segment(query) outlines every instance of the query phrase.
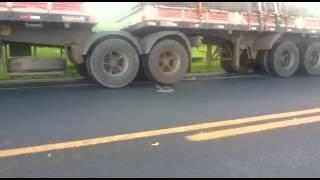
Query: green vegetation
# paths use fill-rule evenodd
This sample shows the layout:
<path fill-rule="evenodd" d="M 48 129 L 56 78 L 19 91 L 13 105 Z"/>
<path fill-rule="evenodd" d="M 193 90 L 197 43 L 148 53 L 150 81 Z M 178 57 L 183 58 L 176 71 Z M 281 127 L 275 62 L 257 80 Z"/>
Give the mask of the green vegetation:
<path fill-rule="evenodd" d="M 217 72 L 221 72 L 222 70 L 219 59 L 219 58 L 216 54 L 213 58 L 213 60 L 212 64 L 209 64 L 206 60 L 207 49 L 206 45 L 202 45 L 201 47 L 195 48 L 192 49 L 192 59 L 193 59 L 191 71 L 193 73 L 198 73 Z M 212 47 L 212 52 L 215 52 L 216 48 L 217 47 Z"/>
<path fill-rule="evenodd" d="M 222 71 L 220 63 L 220 61 L 215 61 L 213 64 L 209 65 L 205 63 L 193 63 L 192 66 L 191 72 L 194 73 L 201 73 L 216 72 L 220 72 Z"/>

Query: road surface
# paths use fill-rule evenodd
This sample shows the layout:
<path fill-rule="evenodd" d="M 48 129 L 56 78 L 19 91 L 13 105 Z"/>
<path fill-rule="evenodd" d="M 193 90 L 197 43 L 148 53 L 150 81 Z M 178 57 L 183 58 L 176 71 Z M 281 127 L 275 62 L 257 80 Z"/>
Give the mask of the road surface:
<path fill-rule="evenodd" d="M 24 84 L 20 85 L 4 84 L 0 85 L 0 177 L 320 177 L 320 103 L 320 77 L 297 76 L 287 79 L 258 75 L 248 76 L 223 76 L 211 77 L 195 80 L 191 78 L 176 85 L 173 92 L 158 92 L 156 86 L 149 82 L 138 82 L 122 89 L 105 89 L 87 82 L 51 84 Z"/>

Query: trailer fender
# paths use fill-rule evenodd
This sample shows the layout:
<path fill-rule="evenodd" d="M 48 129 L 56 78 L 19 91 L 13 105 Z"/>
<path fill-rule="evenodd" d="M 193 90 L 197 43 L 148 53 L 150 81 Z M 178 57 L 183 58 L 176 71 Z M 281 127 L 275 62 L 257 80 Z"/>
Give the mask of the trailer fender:
<path fill-rule="evenodd" d="M 161 39 L 168 37 L 177 37 L 181 39 L 186 47 L 188 52 L 189 52 L 189 55 L 191 55 L 191 45 L 189 40 L 183 33 L 176 31 L 160 31 L 162 32 L 153 33 L 148 35 L 144 37 L 139 40 L 141 46 L 142 52 L 142 54 L 149 54 L 154 45 Z"/>
<path fill-rule="evenodd" d="M 89 54 L 92 49 L 98 44 L 104 40 L 111 38 L 118 38 L 123 39 L 127 41 L 134 46 L 139 54 L 141 54 L 142 53 L 141 48 L 137 40 L 137 39 L 127 32 L 121 31 L 116 31 L 114 32 L 101 32 L 93 34 L 88 40 L 85 45 L 83 49 L 82 55 L 84 56 Z"/>
<path fill-rule="evenodd" d="M 256 53 L 257 52 L 260 50 L 268 50 L 272 49 L 273 45 L 278 41 L 283 34 L 284 33 L 264 33 L 255 40 L 253 45 L 253 49 Z"/>

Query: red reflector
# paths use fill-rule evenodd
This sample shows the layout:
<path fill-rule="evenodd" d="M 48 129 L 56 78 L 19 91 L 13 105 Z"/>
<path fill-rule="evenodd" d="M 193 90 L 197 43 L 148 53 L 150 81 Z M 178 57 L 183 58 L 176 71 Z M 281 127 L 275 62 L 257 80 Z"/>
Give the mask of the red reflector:
<path fill-rule="evenodd" d="M 30 16 L 26 15 L 22 15 L 21 14 L 20 19 L 24 19 L 29 20 L 31 19 Z"/>

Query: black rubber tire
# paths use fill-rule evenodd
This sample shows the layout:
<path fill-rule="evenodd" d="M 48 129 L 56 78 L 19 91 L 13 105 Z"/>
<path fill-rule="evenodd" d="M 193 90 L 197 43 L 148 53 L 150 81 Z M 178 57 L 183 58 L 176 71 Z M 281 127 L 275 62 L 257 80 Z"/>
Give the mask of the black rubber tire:
<path fill-rule="evenodd" d="M 225 60 L 219 61 L 222 63 L 220 63 L 223 70 L 228 73 L 249 73 L 252 68 L 249 63 L 249 60 L 246 54 L 246 53 L 242 52 L 240 56 L 240 68 L 237 70 L 234 69 L 232 60 Z"/>
<path fill-rule="evenodd" d="M 185 75 L 187 72 L 189 66 L 190 60 L 187 49 L 179 42 L 175 40 L 169 39 L 164 39 L 155 44 L 148 56 L 141 61 L 143 61 L 143 65 L 144 71 L 146 75 L 148 78 L 156 83 L 166 85 L 174 84 L 181 80 Z M 167 74 L 161 71 L 159 65 L 160 60 L 160 56 L 163 52 L 167 52 L 166 51 L 173 53 L 176 55 L 179 62 L 174 72 Z"/>
<path fill-rule="evenodd" d="M 221 66 L 224 71 L 228 73 L 235 73 L 235 71 L 232 66 L 232 61 L 227 60 L 224 60 L 220 61 Z"/>
<path fill-rule="evenodd" d="M 268 54 L 271 53 L 267 50 L 261 50 L 260 52 L 259 50 L 256 58 L 257 62 L 257 67 L 255 67 L 259 70 L 255 71 L 263 74 L 270 74 L 270 68 L 268 66 Z"/>
<path fill-rule="evenodd" d="M 229 43 L 223 46 L 222 47 L 221 59 L 220 63 L 223 70 L 227 73 L 235 73 L 235 71 L 232 66 L 232 59 L 231 61 L 232 57 L 233 57 L 232 50 L 232 45 L 233 44 Z M 221 60 L 225 58 L 229 58 L 230 60 Z"/>
<path fill-rule="evenodd" d="M 235 72 L 240 73 L 241 73 L 245 74 L 250 72 L 252 69 L 253 68 L 251 64 L 250 65 L 250 60 L 248 58 L 246 51 L 245 51 L 241 53 L 240 58 L 240 68 Z"/>
<path fill-rule="evenodd" d="M 256 62 L 254 64 L 253 63 L 251 68 L 255 73 L 262 74 L 263 74 L 262 70 L 260 68 L 258 63 Z"/>
<path fill-rule="evenodd" d="M 300 59 L 301 57 L 299 68 L 299 70 L 303 73 L 307 75 L 320 75 L 320 54 L 320 42 L 314 42 L 306 46 L 304 46 L 300 49 L 301 54 Z M 311 59 L 312 61 L 312 55 L 315 51 L 317 54 L 318 61 L 316 65 L 314 67 L 310 62 Z"/>
<path fill-rule="evenodd" d="M 93 80 L 91 76 L 88 71 L 87 67 L 85 63 L 81 63 L 83 64 L 75 64 L 75 68 L 80 75 L 81 76 L 88 80 Z"/>
<path fill-rule="evenodd" d="M 251 69 L 252 69 L 254 73 L 261 74 L 263 74 L 258 64 L 254 64 Z"/>
<path fill-rule="evenodd" d="M 290 77 L 294 74 L 295 74 L 299 66 L 300 61 L 299 50 L 295 43 L 294 43 L 290 41 L 285 41 L 274 45 L 268 57 L 268 66 L 270 69 L 271 74 L 280 77 Z M 288 52 L 290 56 L 290 59 L 292 56 L 291 63 L 291 64 L 289 68 L 283 68 L 280 61 L 282 57 L 281 56 L 284 52 Z"/>
<path fill-rule="evenodd" d="M 143 81 L 149 81 L 149 79 L 146 75 L 143 68 L 142 63 L 141 64 L 139 70 L 134 80 L 135 81 L 140 81 L 138 82 Z"/>
<path fill-rule="evenodd" d="M 64 71 L 66 68 L 66 60 L 61 58 L 53 58 L 45 57 L 47 58 L 35 57 L 23 57 L 19 58 L 14 58 L 9 60 L 8 65 L 8 71 L 11 72 L 19 72 L 23 73 L 32 72 L 45 72 Z"/>
<path fill-rule="evenodd" d="M 139 57 L 137 52 L 135 48 L 128 42 L 124 40 L 120 39 L 112 38 L 114 39 L 109 39 L 105 40 L 96 46 L 88 59 L 87 67 L 90 74 L 93 79 L 99 84 L 105 87 L 110 88 L 120 88 L 126 86 L 133 81 L 137 74 L 139 69 Z M 127 66 L 125 70 L 117 77 L 110 75 L 106 73 L 102 64 L 109 51 L 113 51 L 115 50 L 122 54 L 126 59 Z"/>

